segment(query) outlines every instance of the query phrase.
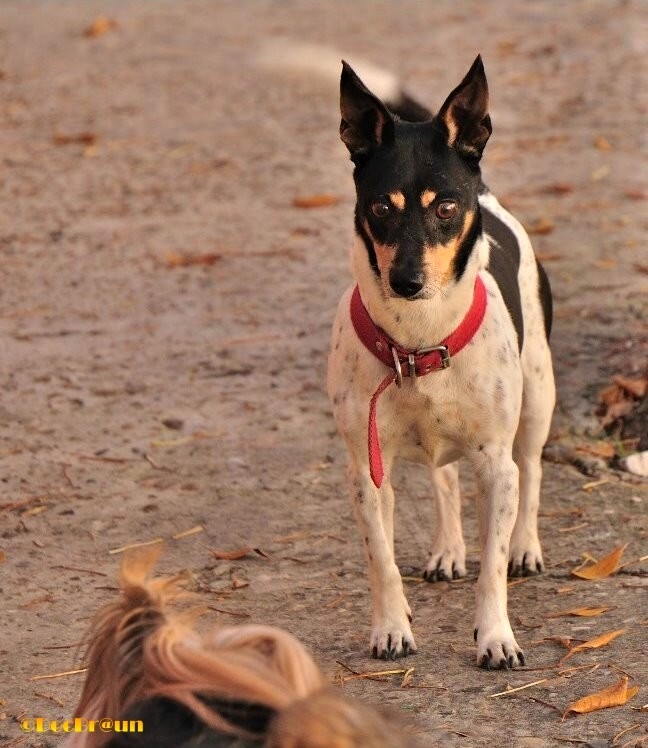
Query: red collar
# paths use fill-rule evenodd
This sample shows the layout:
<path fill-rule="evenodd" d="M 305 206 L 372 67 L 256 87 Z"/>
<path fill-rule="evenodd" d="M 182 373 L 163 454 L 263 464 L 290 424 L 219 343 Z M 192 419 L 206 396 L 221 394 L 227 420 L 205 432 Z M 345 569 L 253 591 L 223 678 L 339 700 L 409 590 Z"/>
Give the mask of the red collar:
<path fill-rule="evenodd" d="M 380 487 L 384 475 L 376 419 L 377 399 L 393 381 L 400 387 L 404 376 L 413 378 L 450 367 L 451 358 L 460 352 L 472 339 L 482 323 L 485 313 L 487 301 L 486 289 L 481 278 L 477 275 L 472 304 L 465 316 L 456 329 L 438 345 L 415 351 L 405 349 L 389 337 L 382 329 L 375 325 L 362 301 L 357 285 L 354 290 L 351 299 L 350 310 L 352 323 L 359 338 L 369 351 L 391 370 L 382 381 L 370 401 L 368 439 L 370 473 L 375 486 Z"/>

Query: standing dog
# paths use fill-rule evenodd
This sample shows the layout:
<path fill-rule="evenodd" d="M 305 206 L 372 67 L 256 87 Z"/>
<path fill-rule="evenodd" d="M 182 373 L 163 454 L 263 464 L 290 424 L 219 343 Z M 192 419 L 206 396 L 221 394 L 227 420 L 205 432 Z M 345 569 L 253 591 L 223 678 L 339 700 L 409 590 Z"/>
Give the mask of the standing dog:
<path fill-rule="evenodd" d="M 551 324 L 551 295 L 547 278 L 520 223 L 500 205 L 481 180 L 480 160 L 491 131 L 487 83 L 480 56 L 459 85 L 449 95 L 436 117 L 409 101 L 400 118 L 372 93 L 345 62 L 341 79 L 341 137 L 353 160 L 357 200 L 352 261 L 356 283 L 342 297 L 334 324 L 328 374 L 328 388 L 336 422 L 348 448 L 351 495 L 369 566 L 373 613 L 370 647 L 374 657 L 395 658 L 416 651 L 409 607 L 394 556 L 392 466 L 397 456 L 427 464 L 436 500 L 437 531 L 423 575 L 429 582 L 465 576 L 465 549 L 461 527 L 457 459 L 462 456 L 474 467 L 480 490 L 478 506 L 481 564 L 476 594 L 475 635 L 478 665 L 487 668 L 506 668 L 525 664 L 507 616 L 507 570 L 513 576 L 540 573 L 543 563 L 537 529 L 542 449 L 548 435 L 555 397 L 553 374 L 548 340 Z"/>

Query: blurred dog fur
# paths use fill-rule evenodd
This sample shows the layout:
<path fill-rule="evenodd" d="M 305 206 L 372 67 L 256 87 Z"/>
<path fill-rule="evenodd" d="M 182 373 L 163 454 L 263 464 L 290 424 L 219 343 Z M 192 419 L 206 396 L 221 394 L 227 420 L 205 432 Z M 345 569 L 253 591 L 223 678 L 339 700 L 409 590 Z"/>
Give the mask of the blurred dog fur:
<path fill-rule="evenodd" d="M 263 625 L 220 626 L 203 636 L 194 629 L 195 621 L 204 609 L 180 613 L 169 611 L 169 603 L 181 594 L 181 577 L 148 578 L 159 556 L 159 549 L 147 550 L 126 556 L 120 574 L 121 597 L 100 610 L 91 625 L 85 659 L 88 674 L 74 716 L 87 720 L 143 720 L 143 733 L 81 732 L 69 735 L 65 748 L 177 748 L 189 746 L 243 748 L 262 746 L 269 748 L 394 748 L 413 745 L 397 719 L 355 700 L 327 685 L 322 673 L 302 644 L 285 630 Z"/>

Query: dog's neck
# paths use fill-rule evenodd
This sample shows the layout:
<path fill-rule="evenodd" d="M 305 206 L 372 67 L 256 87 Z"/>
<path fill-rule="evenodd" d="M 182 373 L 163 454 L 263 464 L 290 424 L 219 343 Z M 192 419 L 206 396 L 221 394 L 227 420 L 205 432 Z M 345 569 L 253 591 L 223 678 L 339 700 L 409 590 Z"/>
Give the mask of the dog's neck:
<path fill-rule="evenodd" d="M 403 348 L 417 350 L 436 345 L 456 329 L 466 314 L 472 303 L 476 276 L 487 263 L 488 253 L 488 242 L 481 234 L 476 242 L 463 274 L 458 281 L 451 281 L 449 285 L 431 298 L 412 300 L 386 295 L 380 280 L 370 265 L 365 245 L 360 237 L 356 236 L 352 250 L 352 268 L 364 304 L 374 323 Z"/>

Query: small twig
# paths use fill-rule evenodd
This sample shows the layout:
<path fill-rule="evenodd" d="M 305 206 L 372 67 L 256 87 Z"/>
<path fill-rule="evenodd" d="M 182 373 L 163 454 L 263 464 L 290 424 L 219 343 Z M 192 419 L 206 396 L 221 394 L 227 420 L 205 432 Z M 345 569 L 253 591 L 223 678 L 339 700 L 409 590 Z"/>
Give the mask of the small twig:
<path fill-rule="evenodd" d="M 545 678 L 515 688 L 489 695 L 489 698 L 496 698 L 509 695 L 526 689 L 540 684 L 546 682 L 549 678 Z"/>
<path fill-rule="evenodd" d="M 103 462 L 115 464 L 123 464 L 131 462 L 137 462 L 137 458 L 121 458 L 96 455 L 77 454 L 76 456 L 80 459 L 83 460 Z"/>
<path fill-rule="evenodd" d="M 561 709 L 550 703 L 541 699 L 537 698 L 538 697 L 527 696 L 527 699 L 533 701 L 549 708 L 557 712 L 562 715 Z M 584 742 L 586 741 L 581 741 Z"/>
<path fill-rule="evenodd" d="M 65 479 L 69 486 L 75 489 L 77 488 L 67 471 L 69 467 L 71 467 L 72 466 L 67 463 L 63 463 L 61 467 L 62 467 L 62 472 Z"/>
<path fill-rule="evenodd" d="M 85 573 L 92 574 L 105 577 L 108 576 L 106 573 L 98 571 L 72 566 L 58 564 L 50 568 L 55 568 Z"/>
<path fill-rule="evenodd" d="M 79 669 L 61 672 L 59 673 L 33 676 L 28 679 L 31 681 L 36 681 L 48 679 L 55 679 L 71 675 L 83 673 L 87 672 L 87 667 Z"/>
<path fill-rule="evenodd" d="M 209 605 L 208 609 L 216 612 L 242 618 L 251 618 L 250 614 L 245 612 L 237 612 Z"/>
<path fill-rule="evenodd" d="M 34 691 L 34 695 L 51 701 L 62 707 L 65 707 L 65 703 L 62 701 L 51 695 L 36 691 Z"/>
<path fill-rule="evenodd" d="M 176 534 L 172 536 L 172 540 L 178 540 L 204 531 L 204 527 L 201 525 L 196 525 L 190 529 Z"/>
<path fill-rule="evenodd" d="M 154 469 L 169 472 L 173 472 L 172 469 L 165 466 L 161 466 L 156 463 L 146 452 L 143 455 L 144 458 Z"/>
<path fill-rule="evenodd" d="M 135 548 L 148 546 L 164 542 L 162 538 L 157 538 L 150 541 L 143 542 L 130 544 L 119 548 L 109 550 L 108 552 L 110 555 L 119 554 L 131 549 Z"/>
<path fill-rule="evenodd" d="M 612 746 L 616 746 L 618 741 L 621 737 L 627 733 L 632 731 L 642 726 L 642 723 L 637 723 L 625 729 L 618 733 L 612 738 L 611 743 Z"/>
<path fill-rule="evenodd" d="M 43 645 L 42 649 L 51 650 L 62 649 L 66 649 L 73 648 L 81 646 L 82 642 L 78 642 L 70 644 L 62 645 Z"/>

